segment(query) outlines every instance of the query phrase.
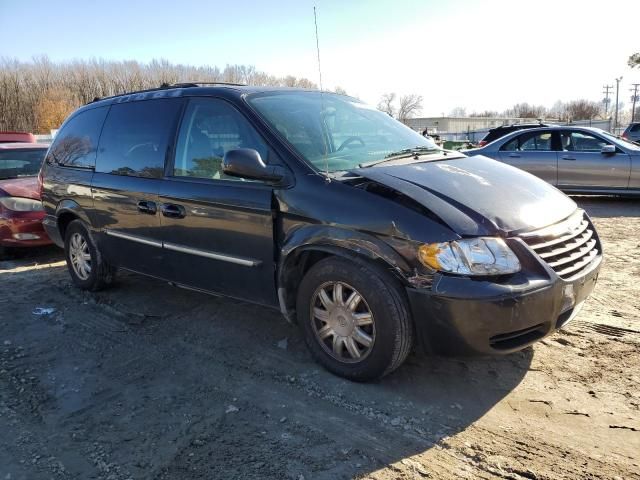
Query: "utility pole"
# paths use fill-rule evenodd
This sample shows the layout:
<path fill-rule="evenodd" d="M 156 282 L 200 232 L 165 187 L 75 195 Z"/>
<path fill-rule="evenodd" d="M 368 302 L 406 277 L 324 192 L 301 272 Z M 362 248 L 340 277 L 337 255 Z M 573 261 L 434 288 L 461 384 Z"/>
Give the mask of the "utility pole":
<path fill-rule="evenodd" d="M 636 83 L 632 84 L 633 88 L 629 90 L 633 91 L 633 94 L 631 98 L 632 102 L 632 116 L 631 121 L 633 122 L 635 121 L 636 103 L 639 98 L 638 95 L 638 89 L 640 86 L 640 84 Z"/>
<path fill-rule="evenodd" d="M 615 112 L 614 129 L 613 133 L 616 134 L 616 130 L 618 126 L 619 96 L 619 85 L 623 77 L 622 76 L 620 77 L 615 79 L 616 83 L 616 97 Z"/>
<path fill-rule="evenodd" d="M 605 106 L 605 117 L 607 117 L 608 113 L 608 109 L 610 101 L 609 97 L 610 93 L 610 90 L 613 89 L 613 85 L 607 85 L 603 86 L 603 90 L 604 89 L 603 93 L 606 97 L 602 100 Z"/>

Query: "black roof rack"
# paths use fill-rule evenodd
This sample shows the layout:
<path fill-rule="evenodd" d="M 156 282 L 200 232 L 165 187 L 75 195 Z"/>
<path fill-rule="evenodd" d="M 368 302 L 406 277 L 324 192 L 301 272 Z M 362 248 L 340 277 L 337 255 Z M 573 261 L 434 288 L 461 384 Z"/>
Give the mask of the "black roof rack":
<path fill-rule="evenodd" d="M 207 85 L 212 85 L 235 86 L 246 86 L 248 85 L 243 83 L 225 82 L 218 81 L 216 82 L 188 82 L 172 84 L 167 86 L 167 88 L 182 88 L 197 87 Z"/>
<path fill-rule="evenodd" d="M 139 90 L 130 92 L 124 92 L 120 94 L 115 95 L 106 97 L 96 97 L 89 103 L 93 103 L 102 100 L 110 98 L 114 98 L 126 95 L 133 94 L 144 93 L 175 88 L 190 88 L 203 86 L 208 85 L 237 86 L 247 86 L 246 84 L 227 82 L 184 82 L 172 84 L 164 83 L 159 87 L 152 88 L 143 90 Z"/>

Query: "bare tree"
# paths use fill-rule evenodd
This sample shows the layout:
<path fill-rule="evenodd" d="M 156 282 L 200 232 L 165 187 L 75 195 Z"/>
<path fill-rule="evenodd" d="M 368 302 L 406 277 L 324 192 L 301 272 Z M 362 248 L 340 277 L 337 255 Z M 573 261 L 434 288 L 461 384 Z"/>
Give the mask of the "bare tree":
<path fill-rule="evenodd" d="M 335 93 L 338 94 L 343 95 L 347 95 L 347 93 L 345 89 L 339 86 L 336 86 L 334 90 Z"/>
<path fill-rule="evenodd" d="M 496 111 L 490 110 L 487 110 L 479 112 L 474 112 L 470 114 L 469 113 L 469 117 L 482 118 L 487 118 L 498 117 L 499 115 L 500 114 Z"/>
<path fill-rule="evenodd" d="M 450 111 L 449 116 L 454 117 L 467 117 L 467 115 L 466 108 L 462 107 L 455 107 Z"/>
<path fill-rule="evenodd" d="M 554 104 L 547 112 L 549 117 L 561 121 L 566 121 L 568 117 L 567 108 L 567 104 L 559 100 L 554 103 Z"/>
<path fill-rule="evenodd" d="M 546 107 L 539 105 L 531 105 L 525 102 L 516 104 L 512 107 L 504 112 L 504 115 L 513 117 L 522 118 L 542 118 L 546 115 L 547 111 Z"/>
<path fill-rule="evenodd" d="M 628 64 L 630 68 L 640 67 L 640 52 L 631 55 L 628 60 Z"/>
<path fill-rule="evenodd" d="M 396 93 L 386 93 L 383 94 L 379 103 L 377 107 L 379 110 L 384 112 L 391 116 L 395 116 L 395 109 L 394 105 L 396 97 Z"/>
<path fill-rule="evenodd" d="M 399 101 L 398 118 L 400 121 L 404 122 L 419 113 L 422 109 L 422 105 L 423 97 L 419 95 L 415 94 L 409 94 L 401 96 Z"/>
<path fill-rule="evenodd" d="M 566 110 L 568 117 L 573 120 L 591 120 L 601 115 L 602 113 L 602 106 L 600 103 L 584 99 L 579 99 L 567 103 Z"/>

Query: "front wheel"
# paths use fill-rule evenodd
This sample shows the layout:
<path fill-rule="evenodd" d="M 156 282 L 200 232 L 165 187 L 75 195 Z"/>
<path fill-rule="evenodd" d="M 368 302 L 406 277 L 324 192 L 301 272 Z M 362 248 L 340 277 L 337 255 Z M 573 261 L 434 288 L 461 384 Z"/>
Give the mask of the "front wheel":
<path fill-rule="evenodd" d="M 314 358 L 331 372 L 355 381 L 365 381 L 379 378 L 391 372 L 402 364 L 412 347 L 413 331 L 408 307 L 403 291 L 394 278 L 375 267 L 336 257 L 330 257 L 315 264 L 305 275 L 298 291 L 297 304 L 298 320 L 306 342 Z"/>

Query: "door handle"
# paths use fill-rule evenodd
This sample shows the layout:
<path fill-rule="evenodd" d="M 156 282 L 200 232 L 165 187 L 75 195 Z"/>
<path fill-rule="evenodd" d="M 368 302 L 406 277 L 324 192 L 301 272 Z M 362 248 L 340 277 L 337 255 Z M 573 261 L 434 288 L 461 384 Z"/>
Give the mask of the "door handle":
<path fill-rule="evenodd" d="M 149 201 L 139 201 L 137 205 L 137 208 L 140 213 L 142 213 L 151 215 L 155 215 L 157 211 L 157 207 L 155 202 Z"/>
<path fill-rule="evenodd" d="M 570 156 L 565 155 L 561 157 L 561 159 L 571 161 L 575 161 L 576 159 L 577 158 L 573 157 Z"/>
<path fill-rule="evenodd" d="M 162 204 L 161 207 L 162 215 L 169 218 L 183 218 L 187 215 L 184 207 L 180 205 L 174 204 Z"/>
<path fill-rule="evenodd" d="M 520 158 L 521 156 L 520 154 L 511 153 L 511 154 L 507 155 L 511 158 Z"/>

